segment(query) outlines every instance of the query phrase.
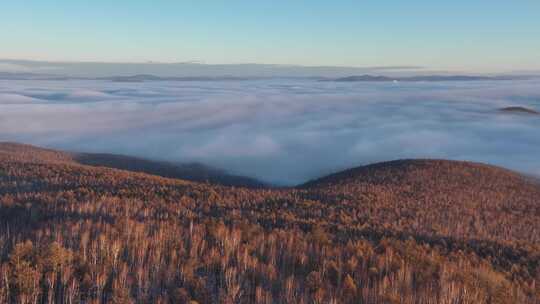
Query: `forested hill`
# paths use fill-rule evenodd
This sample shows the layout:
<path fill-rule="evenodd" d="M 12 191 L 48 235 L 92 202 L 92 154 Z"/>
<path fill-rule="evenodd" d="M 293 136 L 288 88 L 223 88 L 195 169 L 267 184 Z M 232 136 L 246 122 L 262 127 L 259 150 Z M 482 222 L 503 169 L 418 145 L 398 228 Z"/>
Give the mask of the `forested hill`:
<path fill-rule="evenodd" d="M 434 160 L 401 160 L 352 169 L 291 189 L 253 189 L 192 182 L 108 168 L 82 165 L 72 158 L 71 154 L 16 144 L 1 144 L 0 149 L 0 303 L 532 303 L 540 302 L 540 187 L 526 178 L 507 170 L 475 163 Z"/>
<path fill-rule="evenodd" d="M 100 153 L 85 153 L 63 152 L 40 148 L 28 145 L 13 143 L 0 143 L 0 153 L 10 153 L 14 156 L 41 161 L 61 161 L 99 167 L 105 167 L 145 173 L 166 177 L 199 182 L 205 182 L 230 186 L 234 186 L 254 188 L 261 188 L 270 186 L 253 178 L 230 174 L 222 170 L 214 168 L 198 163 L 177 163 L 162 161 L 157 161 L 123 155 Z"/>

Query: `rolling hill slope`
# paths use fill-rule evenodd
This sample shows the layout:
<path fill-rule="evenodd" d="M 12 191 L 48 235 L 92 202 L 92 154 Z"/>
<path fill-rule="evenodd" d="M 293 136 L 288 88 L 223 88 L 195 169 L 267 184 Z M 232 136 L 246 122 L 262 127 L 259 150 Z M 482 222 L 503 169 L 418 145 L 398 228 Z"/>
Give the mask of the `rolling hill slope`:
<path fill-rule="evenodd" d="M 474 163 L 437 160 L 401 160 L 356 168 L 315 180 L 297 188 L 283 189 L 251 189 L 192 182 L 115 169 L 82 165 L 62 152 L 12 144 L 0 146 L 0 302 L 15 303 L 38 301 L 97 303 L 233 303 L 439 303 L 538 303 L 540 294 L 540 186 L 528 179 L 505 169 Z"/>
<path fill-rule="evenodd" d="M 190 163 L 180 164 L 162 161 L 156 161 L 140 158 L 115 154 L 63 152 L 15 143 L 4 143 L 0 142 L 0 153 L 6 153 L 22 159 L 32 159 L 36 161 L 57 161 L 68 162 L 97 167 L 105 167 L 137 172 L 147 173 L 164 177 L 182 179 L 192 181 L 243 187 L 258 188 L 268 187 L 268 185 L 255 179 L 247 177 L 229 174 L 225 171 L 197 163 Z"/>

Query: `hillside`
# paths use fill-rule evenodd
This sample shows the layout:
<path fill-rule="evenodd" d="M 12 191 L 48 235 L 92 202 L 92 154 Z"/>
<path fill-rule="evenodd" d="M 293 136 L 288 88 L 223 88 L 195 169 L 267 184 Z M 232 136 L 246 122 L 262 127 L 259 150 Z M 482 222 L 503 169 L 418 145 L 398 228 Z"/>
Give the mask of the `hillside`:
<path fill-rule="evenodd" d="M 217 169 L 198 163 L 190 163 L 178 164 L 170 162 L 149 160 L 145 159 L 127 156 L 111 154 L 81 153 L 73 153 L 72 156 L 75 161 L 83 165 L 100 166 L 156 175 L 164 177 L 181 179 L 199 182 L 205 182 L 230 186 L 237 186 L 255 188 L 262 188 L 268 186 L 264 183 L 252 178 L 229 174 L 223 170 Z"/>
<path fill-rule="evenodd" d="M 0 146 L 0 303 L 49 303 L 55 300 L 60 303 L 300 303 L 539 303 L 540 292 L 540 186 L 514 172 L 482 164 L 437 160 L 402 160 L 360 167 L 325 177 L 292 189 L 250 189 L 191 182 L 108 168 L 83 165 L 69 158 L 66 153 L 13 144 Z"/>
<path fill-rule="evenodd" d="M 25 160 L 32 159 L 35 161 L 59 161 L 98 167 L 105 167 L 137 172 L 147 173 L 164 177 L 174 178 L 200 182 L 205 182 L 230 186 L 236 186 L 256 188 L 266 187 L 266 184 L 255 179 L 247 177 L 229 174 L 222 170 L 196 163 L 176 163 L 161 161 L 155 161 L 134 157 L 121 155 L 100 153 L 85 153 L 63 152 L 40 148 L 22 144 L 14 143 L 4 143 L 0 142 L 0 153 L 7 153 L 14 157 L 18 157 Z"/>
<path fill-rule="evenodd" d="M 369 217 L 375 219 L 373 225 L 377 225 L 382 217 L 398 231 L 439 235 L 463 239 L 478 239 L 495 241 L 502 243 L 520 241 L 540 244 L 540 233 L 530 233 L 529 228 L 538 225 L 540 212 L 540 188 L 538 184 L 516 173 L 500 168 L 476 163 L 439 160 L 401 160 L 375 164 L 347 170 L 306 183 L 302 187 L 321 196 L 332 197 L 340 197 L 340 203 L 352 207 L 362 205 L 373 213 Z"/>

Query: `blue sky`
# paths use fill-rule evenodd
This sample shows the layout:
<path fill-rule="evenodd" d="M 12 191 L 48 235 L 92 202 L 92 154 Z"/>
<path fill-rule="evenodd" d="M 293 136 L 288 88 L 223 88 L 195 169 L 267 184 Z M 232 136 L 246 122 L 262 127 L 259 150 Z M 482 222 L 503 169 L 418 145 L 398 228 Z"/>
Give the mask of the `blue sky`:
<path fill-rule="evenodd" d="M 433 69 L 489 71 L 540 70 L 540 0 L 507 1 L 488 0 L 423 1 L 264 1 L 136 1 L 106 1 L 102 0 L 88 1 L 67 0 L 47 1 L 5 1 L 0 11 L 0 58 L 61 61 L 166 62 L 198 61 L 206 63 L 260 63 L 351 66 L 385 66 L 404 65 L 425 66 Z"/>

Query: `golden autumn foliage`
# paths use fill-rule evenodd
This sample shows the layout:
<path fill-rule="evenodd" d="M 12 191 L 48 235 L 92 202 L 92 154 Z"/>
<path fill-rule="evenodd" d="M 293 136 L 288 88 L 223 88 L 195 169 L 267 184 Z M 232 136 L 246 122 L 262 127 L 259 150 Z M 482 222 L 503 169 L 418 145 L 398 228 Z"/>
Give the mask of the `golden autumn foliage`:
<path fill-rule="evenodd" d="M 0 144 L 0 303 L 355 303 L 538 303 L 540 299 L 540 186 L 507 170 L 473 163 L 422 160 L 391 162 L 353 169 L 292 189 L 253 189 L 196 183 L 106 168 L 81 165 L 60 152 L 11 145 L 3 148 Z"/>

